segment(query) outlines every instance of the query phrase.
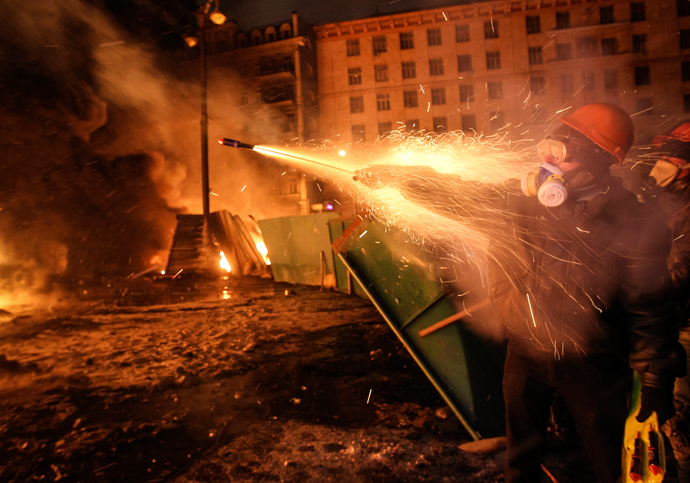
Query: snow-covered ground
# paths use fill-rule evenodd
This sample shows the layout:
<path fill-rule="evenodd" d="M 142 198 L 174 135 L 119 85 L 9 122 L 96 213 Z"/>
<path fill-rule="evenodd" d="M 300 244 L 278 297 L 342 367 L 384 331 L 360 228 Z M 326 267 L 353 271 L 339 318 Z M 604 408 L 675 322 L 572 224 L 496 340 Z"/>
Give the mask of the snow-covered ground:
<path fill-rule="evenodd" d="M 226 482 L 502 482 L 503 451 L 480 455 L 459 450 L 458 446 L 471 440 L 428 381 L 370 303 L 354 296 L 253 278 L 211 281 L 158 279 L 121 280 L 79 291 L 54 307 L 25 309 L 20 313 L 0 313 L 0 481 L 127 482 L 221 483 Z M 573 455 L 554 454 L 549 465 L 562 481 L 587 481 L 573 475 Z"/>

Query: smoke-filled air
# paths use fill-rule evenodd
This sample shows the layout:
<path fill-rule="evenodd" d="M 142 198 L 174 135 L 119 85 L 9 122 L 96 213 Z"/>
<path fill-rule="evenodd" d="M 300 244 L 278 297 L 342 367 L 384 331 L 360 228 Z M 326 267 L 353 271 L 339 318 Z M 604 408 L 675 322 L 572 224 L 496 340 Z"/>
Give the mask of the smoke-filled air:
<path fill-rule="evenodd" d="M 3 2 L 0 7 L 5 26 L 0 33 L 0 143 L 2 147 L 0 166 L 0 295 L 6 301 L 21 302 L 49 290 L 57 276 L 77 281 L 83 278 L 132 274 L 165 263 L 175 226 L 175 213 L 201 213 L 200 116 L 198 60 L 171 61 L 157 50 L 122 30 L 108 14 L 82 0 Z M 280 213 L 280 207 L 268 205 L 266 177 L 279 176 L 284 170 L 275 163 L 263 166 L 259 155 L 229 152 L 210 142 L 211 210 L 226 209 L 241 216 L 266 217 Z M 270 125 L 259 116 L 244 117 L 238 99 L 240 89 L 233 89 L 233 74 L 209 69 L 209 139 L 230 131 L 261 139 L 275 139 Z"/>

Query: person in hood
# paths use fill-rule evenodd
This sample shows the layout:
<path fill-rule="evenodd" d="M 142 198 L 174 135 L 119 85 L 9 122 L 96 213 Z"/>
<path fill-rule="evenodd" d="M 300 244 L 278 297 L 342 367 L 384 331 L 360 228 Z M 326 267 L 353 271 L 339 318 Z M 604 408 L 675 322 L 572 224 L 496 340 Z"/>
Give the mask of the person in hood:
<path fill-rule="evenodd" d="M 658 159 L 653 166 L 647 180 L 649 189 L 643 190 L 643 196 L 649 204 L 653 206 L 671 229 L 672 247 L 667 261 L 674 287 L 674 298 L 678 310 L 680 323 L 680 340 L 686 350 L 690 352 L 690 120 L 681 123 L 667 134 L 655 137 L 653 143 L 656 148 L 655 153 Z M 663 429 L 670 440 L 678 469 L 678 475 L 680 483 L 690 483 L 690 376 L 686 375 L 676 380 L 674 391 L 674 400 L 677 411 L 675 415 Z"/>
<path fill-rule="evenodd" d="M 633 142 L 634 130 L 630 116 L 618 107 L 605 104 L 590 104 L 560 119 L 561 125 L 537 147 L 543 164 L 523 178 L 498 185 L 464 183 L 460 178 L 440 173 L 428 167 L 370 166 L 359 172 L 359 179 L 373 187 L 386 184 L 398 186 L 406 198 L 448 218 L 473 206 L 468 198 L 483 200 L 491 208 L 476 214 L 476 230 L 485 222 L 493 236 L 488 253 L 488 271 L 492 303 L 505 328 L 507 347 L 503 383 L 507 431 L 505 482 L 539 482 L 551 402 L 557 392 L 572 415 L 599 482 L 612 483 L 621 476 L 622 445 L 634 369 L 642 376 L 640 422 L 656 411 L 661 423 L 674 415 L 673 386 L 685 358 L 679 342 L 675 309 L 669 295 L 671 281 L 666 265 L 671 239 L 665 224 L 609 171 L 612 164 L 622 163 Z"/>

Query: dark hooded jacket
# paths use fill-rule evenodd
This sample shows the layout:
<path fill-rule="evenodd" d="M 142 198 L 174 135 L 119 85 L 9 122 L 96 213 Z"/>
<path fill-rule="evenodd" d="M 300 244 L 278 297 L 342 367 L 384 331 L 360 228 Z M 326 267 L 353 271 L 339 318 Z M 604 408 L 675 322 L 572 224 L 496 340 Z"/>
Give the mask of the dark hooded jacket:
<path fill-rule="evenodd" d="M 670 279 L 666 265 L 672 239 L 665 224 L 624 187 L 618 178 L 606 177 L 601 189 L 585 201 L 568 200 L 559 207 L 547 208 L 533 198 L 518 195 L 514 185 L 485 187 L 481 196 L 493 202 L 492 242 L 489 252 L 489 277 L 494 305 L 506 329 L 506 337 L 529 349 L 552 352 L 557 359 L 590 357 L 615 354 L 627 359 L 631 367 L 641 374 L 645 385 L 660 386 L 671 384 L 683 365 L 683 352 L 678 343 L 677 315 L 669 295 Z M 452 218 L 455 211 L 447 209 L 449 205 L 463 206 L 463 195 L 444 187 L 444 176 L 427 170 L 423 176 L 414 176 L 403 182 L 403 195 L 432 210 Z M 491 217 L 486 213 L 479 216 L 485 220 Z"/>
<path fill-rule="evenodd" d="M 673 242 L 668 260 L 668 265 L 675 289 L 676 300 L 683 316 L 683 323 L 687 324 L 690 317 L 690 179 L 683 179 L 675 182 L 652 198 L 650 203 L 661 215 L 670 228 Z"/>

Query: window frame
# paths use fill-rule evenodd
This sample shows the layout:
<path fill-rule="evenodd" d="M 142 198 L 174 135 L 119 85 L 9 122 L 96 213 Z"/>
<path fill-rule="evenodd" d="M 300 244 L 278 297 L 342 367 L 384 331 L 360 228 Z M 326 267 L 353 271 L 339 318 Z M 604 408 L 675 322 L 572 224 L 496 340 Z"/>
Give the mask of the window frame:
<path fill-rule="evenodd" d="M 347 57 L 357 56 L 361 55 L 360 43 L 360 39 L 347 39 L 346 44 L 346 49 Z"/>
<path fill-rule="evenodd" d="M 414 31 L 408 31 L 406 32 L 400 32 L 399 34 L 400 50 L 407 50 L 414 49 Z"/>
<path fill-rule="evenodd" d="M 388 64 L 386 63 L 384 64 L 374 64 L 375 82 L 387 82 L 390 80 L 389 73 Z"/>
<path fill-rule="evenodd" d="M 376 96 L 377 107 L 377 111 L 387 111 L 391 110 L 390 95 L 389 93 L 377 93 Z"/>
<path fill-rule="evenodd" d="M 486 60 L 487 70 L 496 70 L 501 69 L 501 51 L 492 51 L 490 52 L 486 52 Z"/>
<path fill-rule="evenodd" d="M 429 59 L 429 70 L 430 76 L 444 76 L 444 59 L 441 57 L 436 57 L 438 58 Z"/>
<path fill-rule="evenodd" d="M 416 89 L 414 90 L 407 90 L 403 91 L 403 108 L 414 108 L 419 107 L 418 97 L 418 93 Z M 409 105 L 408 101 L 411 101 Z"/>
<path fill-rule="evenodd" d="M 431 105 L 446 105 L 446 91 L 445 87 L 437 87 L 435 88 L 431 88 Z"/>
<path fill-rule="evenodd" d="M 360 113 L 364 113 L 364 103 L 363 96 L 362 95 L 358 96 L 350 96 L 350 114 Z"/>
<path fill-rule="evenodd" d="M 428 46 L 438 46 L 442 45 L 442 33 L 440 28 L 431 28 L 427 30 L 427 40 Z"/>
<path fill-rule="evenodd" d="M 354 67 L 352 68 L 348 68 L 348 85 L 362 85 L 362 71 L 361 67 Z"/>
<path fill-rule="evenodd" d="M 528 61 L 529 65 L 536 65 L 543 64 L 543 46 L 529 46 L 528 49 Z"/>
<path fill-rule="evenodd" d="M 456 43 L 462 43 L 470 41 L 470 33 L 469 24 L 461 24 L 455 26 Z"/>
<path fill-rule="evenodd" d="M 503 99 L 503 81 L 487 81 L 487 96 L 489 100 L 496 100 Z"/>
<path fill-rule="evenodd" d="M 484 21 L 484 31 L 485 39 L 495 39 L 499 38 L 499 27 L 498 20 L 493 19 Z"/>
<path fill-rule="evenodd" d="M 541 15 L 526 15 L 525 19 L 526 21 L 526 31 L 527 35 L 537 34 L 541 33 Z"/>
<path fill-rule="evenodd" d="M 402 75 L 402 79 L 412 79 L 416 78 L 416 63 L 413 59 L 413 61 L 402 62 L 401 65 Z"/>
<path fill-rule="evenodd" d="M 387 37 L 385 34 L 383 35 L 372 36 L 372 45 L 373 55 L 376 56 L 381 54 L 387 52 Z"/>
<path fill-rule="evenodd" d="M 467 103 L 474 102 L 475 100 L 474 84 L 459 84 L 459 94 L 460 102 Z"/>

